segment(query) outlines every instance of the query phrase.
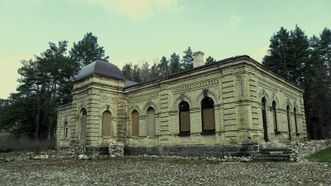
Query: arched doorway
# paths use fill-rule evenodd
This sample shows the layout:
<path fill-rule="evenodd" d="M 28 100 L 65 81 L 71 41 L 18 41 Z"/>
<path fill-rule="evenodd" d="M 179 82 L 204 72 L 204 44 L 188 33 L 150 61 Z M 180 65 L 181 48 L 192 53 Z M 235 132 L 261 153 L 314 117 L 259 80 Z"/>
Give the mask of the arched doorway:
<path fill-rule="evenodd" d="M 209 97 L 206 97 L 202 99 L 201 103 L 201 107 L 202 111 L 201 110 L 202 118 L 202 134 L 214 134 L 215 132 L 215 120 L 214 107 L 214 103 L 213 99 Z"/>
<path fill-rule="evenodd" d="M 181 101 L 179 105 L 179 134 L 182 135 L 190 135 L 190 111 L 189 104 L 185 101 Z"/>
<path fill-rule="evenodd" d="M 268 137 L 268 133 L 267 118 L 267 109 L 266 100 L 264 96 L 261 101 L 261 105 L 262 117 L 263 130 L 264 134 L 264 141 L 267 142 L 269 141 Z"/>
<path fill-rule="evenodd" d="M 131 116 L 132 122 L 132 136 L 139 136 L 139 114 L 137 110 L 133 110 L 135 111 L 132 111 L 132 118 Z"/>
<path fill-rule="evenodd" d="M 147 111 L 147 120 L 148 132 L 148 136 L 152 138 L 156 137 L 155 136 L 155 112 L 154 108 L 150 107 L 149 107 Z"/>
<path fill-rule="evenodd" d="M 85 145 L 86 143 L 86 133 L 87 117 L 87 112 L 85 108 L 82 108 L 80 112 L 80 143 L 81 145 Z"/>
<path fill-rule="evenodd" d="M 112 116 L 111 112 L 107 110 L 107 111 L 104 112 L 102 118 L 102 136 L 105 137 L 110 137 L 112 133 L 111 128 L 112 130 Z"/>

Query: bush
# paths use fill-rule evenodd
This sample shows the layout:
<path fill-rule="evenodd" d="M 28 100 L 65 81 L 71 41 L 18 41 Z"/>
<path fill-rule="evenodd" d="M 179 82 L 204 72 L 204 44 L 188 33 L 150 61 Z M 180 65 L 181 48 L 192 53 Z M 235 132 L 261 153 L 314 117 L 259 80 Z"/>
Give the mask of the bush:
<path fill-rule="evenodd" d="M 39 153 L 40 151 L 47 150 L 51 149 L 55 147 L 55 142 L 53 139 L 52 141 L 46 140 L 35 140 L 28 137 L 23 137 L 17 138 L 13 136 L 0 136 L 0 152 L 20 151 L 32 151 L 36 153 Z"/>

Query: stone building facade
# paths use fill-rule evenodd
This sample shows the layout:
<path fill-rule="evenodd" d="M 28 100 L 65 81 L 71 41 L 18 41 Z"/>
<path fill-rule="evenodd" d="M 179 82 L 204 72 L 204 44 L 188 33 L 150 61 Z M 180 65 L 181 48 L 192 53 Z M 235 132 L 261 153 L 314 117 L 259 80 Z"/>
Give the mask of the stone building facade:
<path fill-rule="evenodd" d="M 73 90 L 73 100 L 71 104 L 58 107 L 57 142 L 58 147 L 69 147 L 78 143 L 90 148 L 98 148 L 107 147 L 111 139 L 119 141 L 125 144 L 127 154 L 146 154 L 190 155 L 198 153 L 213 154 L 223 152 L 238 152 L 243 141 L 249 139 L 255 143 L 260 144 L 269 141 L 289 142 L 301 140 L 306 137 L 306 128 L 303 98 L 303 90 L 264 68 L 261 64 L 247 56 L 238 56 L 225 59 L 209 65 L 202 65 L 203 53 L 199 52 L 194 54 L 195 60 L 193 69 L 162 77 L 152 81 L 141 83 L 126 81 L 121 72 L 115 65 L 102 61 L 97 61 L 83 68 L 79 73 L 76 79 Z"/>

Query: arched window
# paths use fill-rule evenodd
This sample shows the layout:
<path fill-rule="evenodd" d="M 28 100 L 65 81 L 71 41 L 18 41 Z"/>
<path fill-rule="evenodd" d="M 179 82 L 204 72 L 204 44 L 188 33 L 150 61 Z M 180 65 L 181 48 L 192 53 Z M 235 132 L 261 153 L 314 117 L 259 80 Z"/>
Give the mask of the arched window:
<path fill-rule="evenodd" d="M 277 119 L 277 112 L 276 103 L 274 100 L 272 103 L 273 118 L 274 123 L 274 127 L 275 135 L 279 134 L 278 126 Z"/>
<path fill-rule="evenodd" d="M 180 132 L 178 133 L 181 135 L 190 135 L 190 111 L 189 104 L 185 101 L 181 101 L 179 105 L 179 128 Z"/>
<path fill-rule="evenodd" d="M 110 111 L 106 111 L 103 113 L 102 120 L 102 136 L 107 137 L 111 136 L 111 132 L 112 132 L 111 130 L 112 126 L 111 128 L 112 120 L 112 115 Z"/>
<path fill-rule="evenodd" d="M 215 132 L 215 120 L 214 107 L 214 103 L 213 99 L 209 97 L 204 97 L 201 102 L 202 116 L 202 134 L 214 134 Z"/>
<path fill-rule="evenodd" d="M 291 141 L 291 131 L 290 116 L 290 108 L 288 104 L 287 107 L 287 117 L 288 129 L 289 141 Z"/>
<path fill-rule="evenodd" d="M 133 111 L 132 112 L 132 118 L 131 116 L 132 120 L 132 136 L 139 136 L 139 113 L 135 110 Z"/>
<path fill-rule="evenodd" d="M 267 117 L 267 109 L 266 100 L 264 96 L 261 101 L 261 106 L 262 116 L 262 120 L 264 135 L 264 139 L 266 142 L 269 141 L 268 136 L 268 132 Z"/>
<path fill-rule="evenodd" d="M 156 137 L 155 136 L 155 112 L 154 108 L 150 107 L 149 107 L 147 111 L 147 120 L 148 132 L 148 136 L 152 138 Z"/>
<path fill-rule="evenodd" d="M 67 139 L 69 138 L 69 128 L 68 123 L 69 122 L 65 121 L 64 128 L 64 138 Z"/>
<path fill-rule="evenodd" d="M 80 112 L 80 143 L 81 145 L 85 145 L 86 141 L 86 134 L 87 136 L 86 132 L 87 118 L 87 112 L 85 108 L 82 108 Z"/>
<path fill-rule="evenodd" d="M 297 115 L 296 108 L 294 108 L 294 117 L 295 129 L 296 135 L 300 135 L 299 134 L 297 123 Z"/>

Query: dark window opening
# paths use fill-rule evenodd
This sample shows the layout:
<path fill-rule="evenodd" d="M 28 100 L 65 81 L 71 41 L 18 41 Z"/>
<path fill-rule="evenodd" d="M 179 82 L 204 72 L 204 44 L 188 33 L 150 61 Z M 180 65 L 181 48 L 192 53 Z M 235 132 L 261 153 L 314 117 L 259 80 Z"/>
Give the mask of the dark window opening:
<path fill-rule="evenodd" d="M 287 117 L 288 129 L 289 141 L 291 141 L 291 131 L 290 116 L 290 108 L 291 107 L 287 106 Z"/>
<path fill-rule="evenodd" d="M 182 101 L 179 105 L 179 128 L 180 132 L 179 133 L 180 136 L 189 136 L 190 134 L 190 110 L 189 105 L 186 101 Z"/>
<path fill-rule="evenodd" d="M 132 110 L 132 136 L 139 136 L 139 115 L 138 111 L 134 110 L 133 112 Z"/>
<path fill-rule="evenodd" d="M 295 128 L 296 134 L 298 137 L 299 134 L 297 122 L 297 115 L 296 108 L 294 108 L 294 118 Z"/>
<path fill-rule="evenodd" d="M 280 133 L 278 129 L 277 113 L 277 111 L 276 102 L 274 101 L 273 100 L 272 105 L 273 116 L 274 122 L 274 127 L 275 135 L 281 134 Z"/>
<path fill-rule="evenodd" d="M 209 97 L 204 97 L 201 102 L 202 116 L 202 134 L 215 134 L 215 118 L 214 107 L 214 103 L 213 99 Z"/>
<path fill-rule="evenodd" d="M 263 129 L 264 135 L 264 139 L 267 143 L 269 141 L 268 137 L 267 118 L 266 114 L 267 110 L 266 100 L 263 96 L 261 103 L 262 119 Z"/>

